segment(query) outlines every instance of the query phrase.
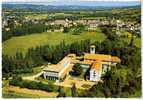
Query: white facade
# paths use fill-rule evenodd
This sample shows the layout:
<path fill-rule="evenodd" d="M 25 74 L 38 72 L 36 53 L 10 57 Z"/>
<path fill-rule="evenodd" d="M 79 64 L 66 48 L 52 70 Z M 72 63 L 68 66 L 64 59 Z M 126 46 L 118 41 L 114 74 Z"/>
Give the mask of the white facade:
<path fill-rule="evenodd" d="M 95 47 L 90 47 L 90 52 L 91 54 L 95 54 Z"/>
<path fill-rule="evenodd" d="M 106 64 L 101 64 L 100 68 L 101 67 L 102 68 L 97 70 L 95 69 L 91 69 L 90 72 L 90 80 L 93 81 L 100 81 L 101 80 L 101 76 L 106 73 L 109 68 L 110 71 L 110 65 Z"/>
<path fill-rule="evenodd" d="M 56 79 L 54 80 L 58 79 L 59 74 L 58 76 L 58 74 L 60 73 L 48 71 L 44 71 L 43 73 L 44 79 L 47 79 L 47 77 L 54 77 Z"/>
<path fill-rule="evenodd" d="M 100 81 L 102 72 L 102 70 L 96 71 L 95 69 L 91 69 L 90 72 L 90 80 L 93 81 Z"/>
<path fill-rule="evenodd" d="M 65 75 L 66 76 L 68 74 L 71 67 L 72 66 L 74 65 L 72 64 L 71 63 L 71 59 L 70 59 L 66 57 L 57 64 L 56 65 L 52 65 L 46 68 L 46 70 L 45 68 L 43 73 L 44 79 L 55 80 L 60 80 L 61 76 L 63 79 Z"/>

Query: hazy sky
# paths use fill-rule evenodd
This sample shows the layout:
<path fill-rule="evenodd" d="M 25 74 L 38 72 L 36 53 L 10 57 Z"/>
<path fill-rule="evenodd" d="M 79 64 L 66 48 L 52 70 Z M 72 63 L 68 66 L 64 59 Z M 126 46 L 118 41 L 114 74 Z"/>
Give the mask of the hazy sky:
<path fill-rule="evenodd" d="M 77 5 L 88 6 L 86 5 L 93 6 L 126 6 L 130 5 L 128 6 L 136 5 L 140 4 L 140 0 L 3 0 L 3 2 L 18 3 L 23 3 L 32 4 L 36 4 L 51 5 Z M 108 2 L 110 1 L 115 1 L 113 2 Z"/>

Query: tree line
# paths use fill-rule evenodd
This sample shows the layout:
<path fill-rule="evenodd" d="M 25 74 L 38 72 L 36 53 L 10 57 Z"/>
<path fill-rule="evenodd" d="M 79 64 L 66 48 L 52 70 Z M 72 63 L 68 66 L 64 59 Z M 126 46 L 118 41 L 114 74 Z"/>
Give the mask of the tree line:
<path fill-rule="evenodd" d="M 14 74 L 26 73 L 33 72 L 32 68 L 38 66 L 45 64 L 48 64 L 49 62 L 54 64 L 57 63 L 64 57 L 68 54 L 70 53 L 74 53 L 78 55 L 82 55 L 84 51 L 85 52 L 89 52 L 90 40 L 84 40 L 80 42 L 75 42 L 71 44 L 66 44 L 64 41 L 59 44 L 60 45 L 52 46 L 46 45 L 42 46 L 38 46 L 34 48 L 30 48 L 26 54 L 25 55 L 20 52 L 17 52 L 15 56 L 2 55 L 2 71 L 3 77 L 8 77 L 13 75 Z"/>
<path fill-rule="evenodd" d="M 2 32 L 2 41 L 8 40 L 9 39 L 14 36 L 20 36 L 29 34 L 38 33 L 47 32 L 49 30 L 53 31 L 53 30 L 62 28 L 61 27 L 61 25 L 46 25 L 43 23 L 37 23 L 33 24 L 33 22 L 23 23 L 21 24 L 23 25 L 15 25 L 13 20 L 11 20 L 8 24 L 8 26 L 7 27 L 11 29 L 7 31 L 8 30 L 3 29 Z"/>
<path fill-rule="evenodd" d="M 18 77 L 13 77 L 13 79 L 9 81 L 10 86 L 11 85 L 18 86 L 21 88 L 35 89 L 44 90 L 44 91 L 53 92 L 57 92 L 58 91 L 58 87 L 55 86 L 49 82 L 48 84 L 43 83 L 41 82 L 31 81 L 23 80 L 21 77 L 17 76 Z"/>

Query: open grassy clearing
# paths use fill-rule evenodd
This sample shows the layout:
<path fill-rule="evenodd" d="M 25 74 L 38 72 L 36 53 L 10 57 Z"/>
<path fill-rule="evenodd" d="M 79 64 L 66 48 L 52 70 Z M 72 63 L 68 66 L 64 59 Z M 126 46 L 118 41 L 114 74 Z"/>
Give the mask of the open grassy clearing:
<path fill-rule="evenodd" d="M 103 33 L 99 32 L 84 32 L 79 35 L 73 35 L 69 33 L 64 33 L 56 32 L 50 33 L 44 32 L 46 33 L 26 35 L 26 36 L 13 37 L 10 39 L 4 42 L 3 41 L 2 47 L 3 51 L 2 49 L 3 54 L 5 54 L 11 56 L 15 55 L 17 51 L 18 52 L 26 53 L 29 47 L 30 48 L 35 47 L 37 46 L 49 44 L 50 45 L 56 45 L 60 43 L 60 42 L 64 40 L 67 43 L 72 43 L 76 41 L 82 41 L 80 40 L 90 39 L 92 41 L 103 41 L 106 37 Z"/>
<path fill-rule="evenodd" d="M 137 47 L 141 47 L 141 38 L 136 38 L 134 41 L 134 43 Z"/>
<path fill-rule="evenodd" d="M 37 98 L 44 98 L 49 97 L 47 98 L 55 97 L 59 94 L 55 92 L 48 92 L 40 90 L 30 89 L 24 88 L 20 88 L 16 86 L 6 86 L 8 87 L 4 87 L 3 90 L 3 96 L 4 98 L 8 98 L 12 97 L 17 98 L 15 97 L 19 98 L 23 97 L 24 98 L 28 97 Z"/>
<path fill-rule="evenodd" d="M 140 49 L 141 47 L 141 38 L 135 37 L 133 42 L 135 46 L 139 47 Z M 121 38 L 128 43 L 130 43 L 131 39 L 131 37 L 127 37 L 129 38 Z"/>

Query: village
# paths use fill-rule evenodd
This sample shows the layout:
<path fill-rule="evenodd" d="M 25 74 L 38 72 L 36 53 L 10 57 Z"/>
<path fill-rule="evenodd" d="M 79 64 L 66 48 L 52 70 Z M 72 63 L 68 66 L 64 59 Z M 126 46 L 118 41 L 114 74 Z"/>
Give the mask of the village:
<path fill-rule="evenodd" d="M 78 26 L 76 25 L 81 24 L 87 26 L 87 30 L 90 31 L 94 31 L 99 27 L 103 25 L 110 25 L 116 28 L 118 28 L 118 32 L 120 30 L 128 31 L 131 32 L 129 31 L 133 31 L 137 34 L 140 34 L 140 28 L 141 30 L 140 24 L 134 21 L 123 21 L 122 19 L 118 19 L 114 18 L 115 17 L 108 19 L 109 18 L 104 18 L 88 19 L 78 19 L 78 20 L 71 17 L 73 16 L 69 16 L 66 18 L 56 19 L 55 20 L 54 15 L 52 19 L 50 15 L 49 15 L 50 17 L 46 19 L 47 18 L 41 19 L 29 19 L 28 17 L 24 17 L 23 20 L 20 20 L 20 17 L 16 16 L 5 16 L 5 13 L 9 13 L 3 11 L 2 16 L 3 23 L 2 26 L 3 27 L 5 31 L 10 31 L 9 23 L 12 21 L 15 27 L 18 26 L 22 26 L 22 25 L 27 23 L 38 24 L 42 24 L 44 25 L 53 27 L 54 26 L 58 26 L 57 29 L 48 29 L 44 31 L 49 32 L 64 32 L 64 28 L 72 28 L 74 26 Z M 119 32 L 117 34 L 121 35 L 122 32 Z"/>

